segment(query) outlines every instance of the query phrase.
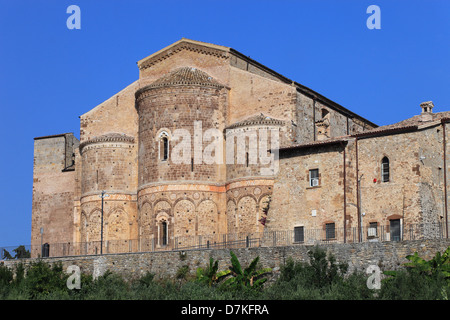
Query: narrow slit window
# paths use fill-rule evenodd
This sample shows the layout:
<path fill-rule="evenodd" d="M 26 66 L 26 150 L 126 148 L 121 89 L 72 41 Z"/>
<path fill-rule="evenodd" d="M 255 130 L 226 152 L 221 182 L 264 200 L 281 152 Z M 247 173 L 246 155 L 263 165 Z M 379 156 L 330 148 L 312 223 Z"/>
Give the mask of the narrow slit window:
<path fill-rule="evenodd" d="M 381 176 L 382 182 L 389 182 L 390 177 L 389 160 L 387 157 L 384 157 L 382 160 L 381 166 L 381 170 L 382 178 Z"/>
<path fill-rule="evenodd" d="M 162 231 L 162 245 L 165 246 L 167 245 L 167 223 L 168 222 L 164 221 L 161 223 Z"/>
<path fill-rule="evenodd" d="M 168 141 L 167 137 L 163 137 L 163 160 L 167 160 L 168 156 Z"/>
<path fill-rule="evenodd" d="M 169 137 L 167 133 L 166 132 L 162 132 L 159 137 L 159 156 L 161 161 L 166 161 L 168 160 L 169 152 Z"/>

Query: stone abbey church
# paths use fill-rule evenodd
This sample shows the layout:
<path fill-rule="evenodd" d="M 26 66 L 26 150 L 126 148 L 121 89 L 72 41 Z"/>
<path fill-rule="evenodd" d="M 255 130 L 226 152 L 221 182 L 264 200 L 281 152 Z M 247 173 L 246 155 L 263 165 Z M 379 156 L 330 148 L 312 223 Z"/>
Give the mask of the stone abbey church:
<path fill-rule="evenodd" d="M 137 62 L 139 78 L 104 102 L 80 116 L 80 140 L 72 132 L 35 138 L 31 243 L 33 256 L 40 254 L 43 242 L 56 249 L 60 245 L 78 247 L 79 253 L 120 252 L 138 244 L 138 250 L 167 250 L 191 245 L 192 241 L 214 243 L 223 239 L 278 230 L 292 231 L 293 241 L 307 243 L 309 231 L 320 231 L 318 237 L 346 242 L 370 239 L 399 239 L 407 226 L 422 225 L 421 236 L 443 231 L 432 226 L 447 226 L 447 156 L 450 112 L 434 113 L 432 101 L 411 106 L 412 117 L 399 123 L 380 127 L 316 92 L 283 76 L 232 48 L 184 38 Z M 258 138 L 244 140 L 244 149 L 234 150 L 234 157 L 242 157 L 243 161 L 195 161 L 210 144 L 202 135 L 211 128 L 221 135 L 215 137 L 224 147 L 234 136 L 254 132 L 261 139 L 261 132 L 277 132 L 278 140 L 276 146 L 266 135 L 267 149 Z M 181 140 L 175 134 L 181 129 L 190 134 L 191 140 L 183 140 L 186 161 L 174 162 L 172 157 Z M 277 161 L 277 170 L 262 170 L 268 164 L 248 157 L 257 152 Z M 225 154 L 216 151 L 215 156 L 226 158 Z M 200 132 L 194 127 L 200 123 Z"/>

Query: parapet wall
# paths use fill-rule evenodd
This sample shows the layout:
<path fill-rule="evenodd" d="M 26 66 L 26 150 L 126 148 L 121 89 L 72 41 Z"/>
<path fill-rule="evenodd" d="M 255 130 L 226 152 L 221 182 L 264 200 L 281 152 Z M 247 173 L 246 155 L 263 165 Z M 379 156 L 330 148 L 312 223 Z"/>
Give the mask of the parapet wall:
<path fill-rule="evenodd" d="M 61 261 L 64 268 L 73 265 L 79 266 L 82 272 L 96 277 L 108 270 L 120 274 L 129 279 L 140 276 L 148 272 L 154 273 L 158 277 L 175 277 L 177 272 L 181 267 L 188 266 L 190 274 L 195 274 L 197 267 L 207 267 L 211 256 L 214 260 L 219 260 L 219 270 L 227 269 L 230 264 L 230 249 L 200 250 L 135 253 L 112 254 L 51 258 L 42 259 L 50 263 Z M 438 251 L 442 253 L 450 246 L 450 239 L 408 241 L 398 242 L 372 242 L 352 244 L 330 244 L 322 247 L 332 254 L 341 262 L 348 262 L 350 271 L 365 271 L 369 265 L 377 265 L 383 270 L 395 270 L 401 268 L 403 263 L 409 262 L 405 256 L 418 252 L 419 256 L 427 260 L 433 258 Z M 249 248 L 232 249 L 237 256 L 242 266 L 246 267 L 255 257 L 260 256 L 260 267 L 271 267 L 276 277 L 281 265 L 290 257 L 297 261 L 309 261 L 307 252 L 315 247 L 313 246 L 298 245 L 298 246 Z M 5 261 L 6 266 L 13 267 L 19 260 Z M 23 263 L 27 264 L 38 259 L 23 259 Z"/>

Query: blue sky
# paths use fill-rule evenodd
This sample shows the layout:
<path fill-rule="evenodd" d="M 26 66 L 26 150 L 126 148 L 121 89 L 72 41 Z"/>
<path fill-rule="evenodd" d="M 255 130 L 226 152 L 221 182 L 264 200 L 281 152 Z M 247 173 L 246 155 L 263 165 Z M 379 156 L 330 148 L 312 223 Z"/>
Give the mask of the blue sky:
<path fill-rule="evenodd" d="M 420 102 L 431 100 L 435 103 L 434 112 L 450 111 L 450 0 L 406 1 L 394 0 L 309 0 L 210 1 L 76 0 L 69 1 L 61 0 L 0 0 L 0 103 L 1 117 L 0 134 L 2 143 L 0 161 L 0 246 L 12 246 L 30 243 L 31 226 L 33 150 L 34 137 L 70 132 L 79 137 L 79 116 L 88 111 L 138 78 L 137 61 L 184 37 L 231 47 L 285 76 L 310 88 L 379 125 L 394 123 L 420 113 Z M 65 24 L 69 16 L 65 11 L 69 5 L 78 5 L 81 10 L 81 30 L 69 30 Z M 381 29 L 368 30 L 366 22 L 370 15 L 365 10 L 371 5 L 377 5 L 381 10 Z"/>

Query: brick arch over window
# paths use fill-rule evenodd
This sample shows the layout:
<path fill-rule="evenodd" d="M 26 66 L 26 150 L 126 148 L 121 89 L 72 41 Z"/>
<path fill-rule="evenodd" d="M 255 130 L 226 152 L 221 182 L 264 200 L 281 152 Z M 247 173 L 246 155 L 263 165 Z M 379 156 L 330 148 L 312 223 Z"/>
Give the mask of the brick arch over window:
<path fill-rule="evenodd" d="M 172 206 L 170 202 L 167 198 L 161 198 L 157 200 L 154 205 L 154 214 L 156 215 L 156 219 L 161 212 L 165 212 L 166 213 L 168 217 L 172 215 Z"/>

